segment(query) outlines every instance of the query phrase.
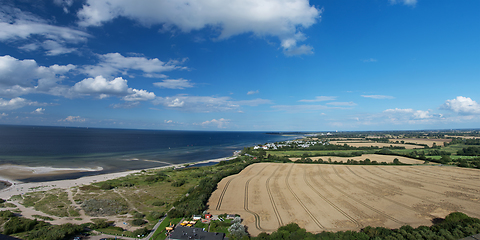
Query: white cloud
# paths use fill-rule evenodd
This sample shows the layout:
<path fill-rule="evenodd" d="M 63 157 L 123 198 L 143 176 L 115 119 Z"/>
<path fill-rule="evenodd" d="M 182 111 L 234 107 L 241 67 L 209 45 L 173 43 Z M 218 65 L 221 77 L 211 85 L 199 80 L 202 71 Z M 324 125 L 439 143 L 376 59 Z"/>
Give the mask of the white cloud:
<path fill-rule="evenodd" d="M 25 106 L 31 106 L 46 105 L 43 103 L 33 102 L 23 98 L 18 97 L 7 100 L 0 98 L 0 110 L 11 110 L 21 108 Z"/>
<path fill-rule="evenodd" d="M 389 109 L 385 110 L 381 115 L 375 116 L 379 119 L 388 119 L 388 121 L 397 124 L 402 124 L 406 123 L 410 124 L 427 123 L 434 123 L 445 118 L 440 114 L 432 113 L 432 110 L 415 110 L 410 108 L 404 109 L 394 108 L 396 109 Z"/>
<path fill-rule="evenodd" d="M 188 80 L 181 78 L 179 79 L 166 79 L 161 82 L 157 82 L 153 83 L 153 85 L 160 88 L 177 89 L 181 89 L 193 87 L 193 83 L 192 83 Z"/>
<path fill-rule="evenodd" d="M 239 108 L 239 105 L 232 103 L 228 97 L 221 97 L 199 96 L 177 95 L 172 97 L 158 97 L 152 102 L 156 105 L 162 105 L 169 108 L 175 108 L 181 110 L 187 111 L 202 112 L 211 112 L 226 111 L 235 109 Z"/>
<path fill-rule="evenodd" d="M 458 96 L 454 99 L 450 100 L 446 100 L 444 104 L 440 107 L 443 109 L 449 110 L 465 115 L 476 114 L 480 114 L 480 104 L 468 97 Z"/>
<path fill-rule="evenodd" d="M 87 120 L 84 118 L 79 117 L 81 116 L 68 116 L 67 118 L 58 120 L 60 122 L 84 122 Z"/>
<path fill-rule="evenodd" d="M 325 104 L 328 104 L 326 105 L 339 106 L 356 106 L 357 104 L 353 102 L 330 102 Z"/>
<path fill-rule="evenodd" d="M 101 75 L 106 76 L 111 76 L 120 74 L 127 75 L 129 70 L 138 70 L 144 72 L 143 76 L 156 78 L 160 77 L 162 78 L 167 76 L 158 73 L 167 71 L 171 71 L 176 69 L 185 70 L 189 68 L 181 66 L 179 66 L 189 59 L 186 58 L 181 61 L 175 60 L 170 60 L 167 62 L 160 61 L 158 58 L 149 59 L 144 57 L 125 57 L 118 53 L 107 53 L 109 54 L 99 55 L 100 63 L 96 65 L 89 65 L 83 67 L 85 73 L 93 77 Z"/>
<path fill-rule="evenodd" d="M 306 112 L 323 110 L 328 109 L 332 109 L 332 107 L 330 107 L 322 105 L 276 105 L 271 107 L 278 110 L 285 111 L 291 113 Z"/>
<path fill-rule="evenodd" d="M 58 85 L 58 82 L 62 81 L 64 74 L 71 71 L 77 67 L 71 64 L 67 65 L 53 65 L 49 67 L 38 66 L 35 60 L 28 59 L 24 60 L 19 60 L 13 57 L 7 55 L 5 56 L 0 56 L 0 96 L 9 97 L 17 97 L 26 94 L 35 92 L 44 93 L 49 93 L 55 95 L 59 95 L 52 91 L 53 88 Z"/>
<path fill-rule="evenodd" d="M 256 98 L 258 99 L 247 100 L 231 101 L 233 103 L 237 105 L 257 106 L 259 105 L 266 104 L 272 104 L 272 101 L 267 99 Z"/>
<path fill-rule="evenodd" d="M 365 98 L 380 99 L 394 99 L 394 97 L 393 96 L 381 95 L 360 95 Z"/>
<path fill-rule="evenodd" d="M 38 108 L 32 112 L 30 113 L 35 114 L 43 114 L 45 110 L 44 108 Z"/>
<path fill-rule="evenodd" d="M 225 39 L 235 35 L 246 33 L 252 33 L 257 37 L 274 36 L 279 38 L 286 55 L 313 54 L 312 47 L 305 45 L 297 47 L 297 43 L 306 39 L 301 30 L 309 27 L 318 21 L 322 10 L 310 5 L 308 0 L 237 0 L 227 1 L 205 0 L 167 1 L 146 0 L 141 3 L 130 1 L 88 0 L 78 14 L 80 26 L 99 26 L 121 16 L 134 20 L 146 26 L 162 24 L 162 30 L 173 30 L 177 28 L 183 32 L 188 32 L 209 27 L 219 33 L 218 39 Z"/>
<path fill-rule="evenodd" d="M 136 107 L 140 105 L 140 102 L 136 101 L 137 102 L 127 102 L 116 104 L 111 104 L 110 107 L 116 109 L 121 108 L 128 109 Z"/>
<path fill-rule="evenodd" d="M 110 95 L 120 95 L 120 96 L 128 94 L 128 88 L 127 81 L 121 77 L 116 78 L 110 81 L 102 76 L 98 76 L 94 78 L 88 78 L 76 83 L 72 88 L 72 91 L 83 94 L 95 94 L 100 95 L 100 98 L 107 97 Z"/>
<path fill-rule="evenodd" d="M 96 96 L 101 99 L 107 97 L 114 96 L 123 97 L 123 100 L 128 101 L 144 101 L 151 100 L 155 99 L 155 94 L 151 92 L 144 90 L 133 89 L 128 87 L 127 80 L 123 79 L 122 77 L 118 77 L 112 80 L 108 80 L 102 76 L 98 76 L 94 78 L 88 78 L 76 83 L 71 89 L 71 92 L 76 93 L 83 95 L 91 95 Z"/>
<path fill-rule="evenodd" d="M 294 45 L 284 49 L 283 51 L 285 55 L 289 56 L 306 55 L 310 55 L 314 53 L 313 51 L 313 47 L 303 44 L 303 45 L 296 47 L 298 46 Z"/>
<path fill-rule="evenodd" d="M 299 102 L 314 102 L 329 101 L 336 100 L 337 97 L 333 96 L 316 96 L 315 99 L 307 99 L 299 100 Z"/>
<path fill-rule="evenodd" d="M 19 9 L 6 6 L 2 6 L 0 9 L 0 41 L 9 43 L 21 40 L 34 41 L 34 43 L 27 44 L 19 48 L 29 51 L 36 50 L 40 47 L 42 47 L 46 50 L 48 55 L 57 55 L 71 52 L 75 49 L 66 46 L 70 44 L 76 44 L 87 41 L 90 36 L 88 33 L 70 28 L 51 25 L 44 20 L 28 12 L 24 12 Z M 44 43 L 42 44 L 37 44 L 38 39 Z"/>
<path fill-rule="evenodd" d="M 7 116 L 9 115 L 5 113 L 1 113 L 0 115 L 0 119 Z"/>
<path fill-rule="evenodd" d="M 68 7 L 71 7 L 73 3 L 73 0 L 54 0 L 54 3 L 59 6 L 63 7 L 63 9 L 65 13 L 69 13 Z"/>
<path fill-rule="evenodd" d="M 247 94 L 248 95 L 258 94 L 259 92 L 259 90 L 254 90 L 256 91 L 252 90 L 250 91 L 248 91 Z"/>
<path fill-rule="evenodd" d="M 390 0 L 388 1 L 392 4 L 403 3 L 405 5 L 415 6 L 417 2 L 417 0 Z"/>
<path fill-rule="evenodd" d="M 128 89 L 130 94 L 124 97 L 123 100 L 128 101 L 144 101 L 151 100 L 155 99 L 156 96 L 155 95 L 153 92 L 149 92 L 145 90 L 132 89 Z"/>
<path fill-rule="evenodd" d="M 204 127 L 214 126 L 218 128 L 226 128 L 230 121 L 229 119 L 219 118 L 221 119 L 213 119 L 209 121 L 202 122 L 200 125 Z"/>

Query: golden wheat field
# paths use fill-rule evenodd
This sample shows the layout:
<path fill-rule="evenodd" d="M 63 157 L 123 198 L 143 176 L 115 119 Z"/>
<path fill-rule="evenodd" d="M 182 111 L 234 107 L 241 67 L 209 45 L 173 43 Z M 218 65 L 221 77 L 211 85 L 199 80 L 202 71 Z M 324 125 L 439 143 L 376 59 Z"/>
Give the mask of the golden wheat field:
<path fill-rule="evenodd" d="M 480 170 L 441 166 L 416 166 L 346 165 L 271 163 L 258 163 L 249 166 L 240 173 L 223 179 L 209 201 L 209 212 L 215 214 L 236 213 L 241 215 L 250 233 L 255 236 L 262 232 L 273 232 L 280 226 L 295 222 L 310 232 L 357 230 L 367 226 L 381 226 L 389 228 L 397 228 L 407 224 L 414 227 L 432 224 L 432 219 L 441 218 L 454 211 L 461 211 L 472 217 L 480 217 Z"/>

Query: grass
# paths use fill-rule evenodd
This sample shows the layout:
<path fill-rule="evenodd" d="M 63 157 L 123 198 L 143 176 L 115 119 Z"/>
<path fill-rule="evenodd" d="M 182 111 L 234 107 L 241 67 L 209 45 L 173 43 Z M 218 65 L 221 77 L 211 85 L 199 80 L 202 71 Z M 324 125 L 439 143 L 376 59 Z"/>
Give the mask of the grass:
<path fill-rule="evenodd" d="M 166 234 L 166 232 L 165 228 L 170 225 L 170 223 L 174 224 L 174 225 L 178 224 L 181 220 L 181 218 L 177 218 L 171 219 L 168 217 L 166 217 L 157 229 L 153 235 L 151 239 L 154 240 L 164 240 L 166 237 L 165 232 Z"/>

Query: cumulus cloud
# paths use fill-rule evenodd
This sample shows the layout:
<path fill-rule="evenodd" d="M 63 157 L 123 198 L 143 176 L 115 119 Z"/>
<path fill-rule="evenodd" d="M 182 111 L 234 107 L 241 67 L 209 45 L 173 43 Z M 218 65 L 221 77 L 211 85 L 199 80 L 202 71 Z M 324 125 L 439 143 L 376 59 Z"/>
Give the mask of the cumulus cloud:
<path fill-rule="evenodd" d="M 110 81 L 102 76 L 98 76 L 94 78 L 88 78 L 76 83 L 72 88 L 72 91 L 83 94 L 96 94 L 100 95 L 100 98 L 108 97 L 110 95 L 126 95 L 128 92 L 128 88 L 127 81 L 121 77 L 116 78 Z"/>
<path fill-rule="evenodd" d="M 193 87 L 193 83 L 192 83 L 188 80 L 181 78 L 179 79 L 166 79 L 161 82 L 157 82 L 153 83 L 153 85 L 160 88 L 177 89 L 183 89 Z"/>
<path fill-rule="evenodd" d="M 9 115 L 5 113 L 1 113 L 0 115 L 0 119 L 7 116 Z"/>
<path fill-rule="evenodd" d="M 48 55 L 56 55 L 63 54 L 75 51 L 75 48 L 68 47 L 69 45 L 76 44 L 87 41 L 90 36 L 89 34 L 82 31 L 73 29 L 66 27 L 55 26 L 50 24 L 46 21 L 30 13 L 22 11 L 20 9 L 7 6 L 2 6 L 0 9 L 0 41 L 10 43 L 19 40 L 33 42 L 20 47 L 22 50 L 31 51 L 43 48 L 46 50 Z"/>
<path fill-rule="evenodd" d="M 54 0 L 54 3 L 59 6 L 63 7 L 63 9 L 65 13 L 69 13 L 69 9 L 68 8 L 72 6 L 73 2 L 73 0 Z"/>
<path fill-rule="evenodd" d="M 142 90 L 134 89 L 129 89 L 129 95 L 123 97 L 123 100 L 128 101 L 144 101 L 151 100 L 155 99 L 156 96 L 155 95 L 153 92 L 149 92 L 145 90 L 141 89 Z"/>
<path fill-rule="evenodd" d="M 333 96 L 316 96 L 315 99 L 307 99 L 299 100 L 299 102 L 314 102 L 329 101 L 336 100 L 337 97 Z"/>
<path fill-rule="evenodd" d="M 440 107 L 443 109 L 450 110 L 464 115 L 479 114 L 480 114 L 480 104 L 468 97 L 458 96 L 454 99 L 450 100 L 446 100 L 444 104 Z"/>
<path fill-rule="evenodd" d="M 69 116 L 64 119 L 57 120 L 60 122 L 84 122 L 87 120 L 84 118 L 79 117 L 81 116 Z"/>
<path fill-rule="evenodd" d="M 279 0 L 275 1 L 263 0 L 239 0 L 225 1 L 203 0 L 167 1 L 146 0 L 141 3 L 129 1 L 89 0 L 78 13 L 80 26 L 99 26 L 118 17 L 125 17 L 136 21 L 148 27 L 161 24 L 163 30 L 171 30 L 178 29 L 184 32 L 206 28 L 211 28 L 219 32 L 218 39 L 224 39 L 240 34 L 251 33 L 259 37 L 271 36 L 278 37 L 285 54 L 290 55 L 309 54 L 313 53 L 313 47 L 306 45 L 297 46 L 299 42 L 304 41 L 306 38 L 301 30 L 309 27 L 319 21 L 322 10 L 310 5 L 308 0 Z"/>
<path fill-rule="evenodd" d="M 123 97 L 122 99 L 126 101 L 142 101 L 151 100 L 155 99 L 155 94 L 151 92 L 144 90 L 129 88 L 126 80 L 121 77 L 118 77 L 112 80 L 108 80 L 102 76 L 98 76 L 94 78 L 88 78 L 76 83 L 71 89 L 71 92 L 76 93 L 83 95 L 91 95 L 96 96 L 101 99 L 113 96 Z"/>
<path fill-rule="evenodd" d="M 415 6 L 417 2 L 417 0 L 390 0 L 388 1 L 392 4 L 403 3 L 405 5 Z"/>
<path fill-rule="evenodd" d="M 21 108 L 25 106 L 33 106 L 46 105 L 43 103 L 39 103 L 35 101 L 30 101 L 26 99 L 18 97 L 8 100 L 1 98 L 0 99 L 0 110 L 11 110 Z"/>
<path fill-rule="evenodd" d="M 201 123 L 200 125 L 204 127 L 214 126 L 218 128 L 226 128 L 230 121 L 229 119 L 219 118 L 221 119 L 214 119 L 207 121 Z"/>
<path fill-rule="evenodd" d="M 256 91 L 252 90 L 250 91 L 248 91 L 247 94 L 248 95 L 258 94 L 259 92 L 259 90 L 254 90 Z"/>
<path fill-rule="evenodd" d="M 45 110 L 44 108 L 38 108 L 32 112 L 30 113 L 35 114 L 43 114 Z"/>
<path fill-rule="evenodd" d="M 106 76 L 112 76 L 120 74 L 129 75 L 128 71 L 135 70 L 143 72 L 143 76 L 155 78 L 158 77 L 167 77 L 160 72 L 171 71 L 176 69 L 185 70 L 189 68 L 181 66 L 179 66 L 189 59 L 186 58 L 181 60 L 170 60 L 166 62 L 161 61 L 157 58 L 149 59 L 145 57 L 126 57 L 118 53 L 109 53 L 102 55 L 98 55 L 100 62 L 95 65 L 83 66 L 83 72 L 93 77 L 101 75 Z"/>
<path fill-rule="evenodd" d="M 13 57 L 7 55 L 5 56 L 0 56 L 0 96 L 7 97 L 17 97 L 26 94 L 36 92 L 53 94 L 54 95 L 59 95 L 54 91 L 54 87 L 64 78 L 64 74 L 71 71 L 77 67 L 71 64 L 67 65 L 53 65 L 49 67 L 38 66 L 35 60 L 28 59 L 24 60 L 19 60 Z"/>
<path fill-rule="evenodd" d="M 394 99 L 394 97 L 393 96 L 381 95 L 360 95 L 365 98 L 380 99 Z"/>

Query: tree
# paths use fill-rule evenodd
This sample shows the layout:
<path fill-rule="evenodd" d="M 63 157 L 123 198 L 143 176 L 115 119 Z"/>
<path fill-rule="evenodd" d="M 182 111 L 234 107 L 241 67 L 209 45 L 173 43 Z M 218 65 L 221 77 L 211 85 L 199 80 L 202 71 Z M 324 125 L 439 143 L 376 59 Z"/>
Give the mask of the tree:
<path fill-rule="evenodd" d="M 241 224 L 237 222 L 234 222 L 228 229 L 228 230 L 230 234 L 233 239 L 240 239 L 244 236 L 246 236 L 248 235 L 245 230 L 245 227 Z"/>

